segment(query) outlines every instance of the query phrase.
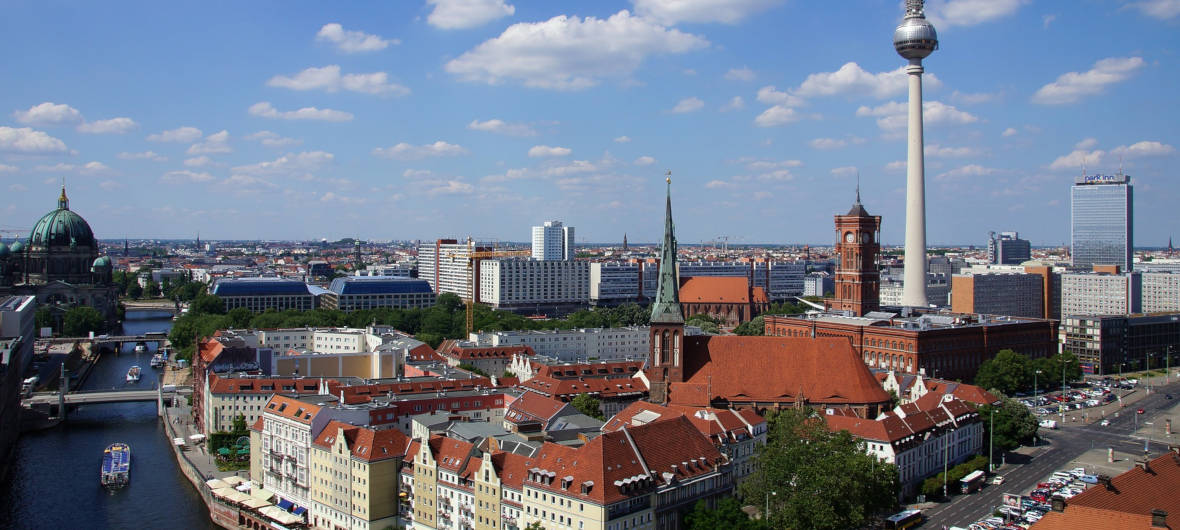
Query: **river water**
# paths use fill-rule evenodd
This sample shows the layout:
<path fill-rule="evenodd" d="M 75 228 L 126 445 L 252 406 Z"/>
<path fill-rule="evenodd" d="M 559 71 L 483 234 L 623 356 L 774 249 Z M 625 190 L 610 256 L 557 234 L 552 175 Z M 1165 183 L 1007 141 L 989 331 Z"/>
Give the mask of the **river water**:
<path fill-rule="evenodd" d="M 180 471 L 156 413 L 156 404 L 152 402 L 97 405 L 76 409 L 62 426 L 22 435 L 14 452 L 10 480 L 0 486 L 0 528 L 124 529 L 128 528 L 215 529 L 200 497 Z M 159 372 L 148 365 L 156 347 L 150 344 L 148 353 L 134 354 L 134 345 L 129 344 L 117 355 L 104 354 L 83 386 L 83 390 L 118 388 L 153 388 Z M 113 442 L 126 442 L 132 450 L 131 482 L 126 488 L 113 492 L 106 491 L 98 482 L 102 450 Z M 171 329 L 171 315 L 162 312 L 128 311 L 122 332 L 130 335 Z M 125 383 L 125 375 L 131 365 L 139 365 L 144 373 L 139 383 Z"/>

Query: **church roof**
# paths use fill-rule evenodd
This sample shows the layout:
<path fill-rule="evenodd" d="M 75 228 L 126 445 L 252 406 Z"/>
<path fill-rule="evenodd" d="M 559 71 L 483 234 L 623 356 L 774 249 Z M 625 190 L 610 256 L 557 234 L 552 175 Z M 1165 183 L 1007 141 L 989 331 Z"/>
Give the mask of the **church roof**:
<path fill-rule="evenodd" d="M 801 338 L 749 336 L 689 336 L 685 339 L 685 383 L 672 383 L 670 403 L 702 406 L 719 399 L 735 402 L 793 402 L 798 398 L 809 403 L 838 404 L 862 404 L 885 403 L 891 400 L 846 338 Z"/>
<path fill-rule="evenodd" d="M 670 177 L 667 181 L 666 215 L 665 229 L 658 275 L 658 282 L 656 296 L 652 307 L 651 322 L 656 323 L 684 323 L 684 318 L 679 299 L 679 287 L 676 264 L 677 250 L 677 245 L 674 233 L 670 194 Z"/>
<path fill-rule="evenodd" d="M 744 277 L 699 276 L 695 277 L 682 278 L 679 295 L 681 301 L 685 303 L 732 303 L 769 302 L 761 288 L 750 289 L 748 279 Z M 750 300 L 753 293 L 755 300 Z"/>
<path fill-rule="evenodd" d="M 30 246 L 57 246 L 98 247 L 90 225 L 80 216 L 69 209 L 64 187 L 61 196 L 58 201 L 58 208 L 46 214 L 39 219 L 30 233 L 29 242 Z"/>

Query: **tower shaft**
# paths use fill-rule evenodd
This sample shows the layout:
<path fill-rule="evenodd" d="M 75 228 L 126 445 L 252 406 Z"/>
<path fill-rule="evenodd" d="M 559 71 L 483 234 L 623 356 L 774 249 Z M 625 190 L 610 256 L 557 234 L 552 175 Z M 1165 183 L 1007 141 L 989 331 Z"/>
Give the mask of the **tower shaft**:
<path fill-rule="evenodd" d="M 922 88 L 921 75 L 923 71 L 920 59 L 911 59 L 907 70 L 909 86 L 908 117 L 907 190 L 904 260 L 904 275 L 902 305 L 908 307 L 926 307 L 929 303 L 926 295 L 927 269 L 924 169 L 924 146 L 922 108 Z"/>

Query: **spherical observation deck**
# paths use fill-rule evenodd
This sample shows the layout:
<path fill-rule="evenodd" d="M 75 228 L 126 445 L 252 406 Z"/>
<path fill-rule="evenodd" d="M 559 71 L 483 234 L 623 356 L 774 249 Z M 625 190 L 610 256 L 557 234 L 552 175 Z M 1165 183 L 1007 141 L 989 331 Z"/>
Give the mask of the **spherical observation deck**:
<path fill-rule="evenodd" d="M 894 32 L 893 41 L 896 50 L 903 58 L 911 60 L 925 58 L 938 48 L 937 34 L 933 25 L 923 17 L 924 16 L 907 16 Z"/>

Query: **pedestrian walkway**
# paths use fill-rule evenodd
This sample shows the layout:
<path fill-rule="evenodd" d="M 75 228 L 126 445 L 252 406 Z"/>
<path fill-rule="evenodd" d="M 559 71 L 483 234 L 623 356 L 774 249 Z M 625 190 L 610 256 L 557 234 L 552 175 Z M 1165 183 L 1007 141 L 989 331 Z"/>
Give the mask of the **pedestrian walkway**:
<path fill-rule="evenodd" d="M 186 445 L 185 451 L 189 460 L 206 481 L 213 478 L 223 478 L 235 475 L 248 477 L 248 470 L 232 471 L 218 471 L 214 457 L 207 452 L 205 443 L 193 443 L 189 436 L 200 433 L 192 420 L 192 413 L 191 406 L 186 404 L 165 408 L 164 420 L 170 422 L 176 436 L 184 438 Z M 177 403 L 185 403 L 186 399 L 178 399 Z M 167 441 L 172 444 L 172 439 Z"/>

